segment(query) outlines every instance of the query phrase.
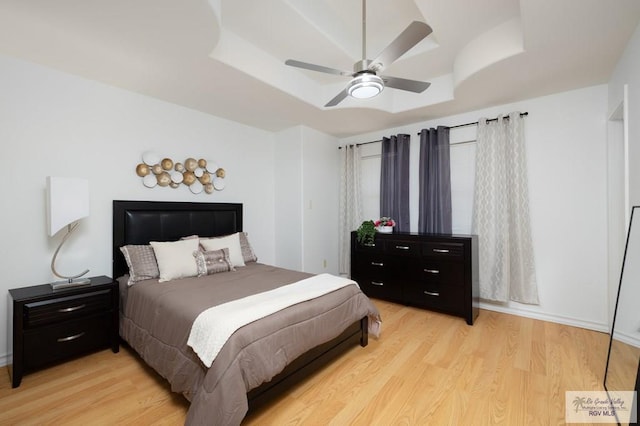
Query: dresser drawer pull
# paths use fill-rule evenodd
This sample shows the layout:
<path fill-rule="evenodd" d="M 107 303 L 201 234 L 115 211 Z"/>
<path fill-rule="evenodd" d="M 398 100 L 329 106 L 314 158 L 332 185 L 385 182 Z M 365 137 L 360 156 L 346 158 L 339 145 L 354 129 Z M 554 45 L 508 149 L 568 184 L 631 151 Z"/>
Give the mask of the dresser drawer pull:
<path fill-rule="evenodd" d="M 377 286 L 383 286 L 384 284 L 383 282 L 379 282 L 371 281 L 371 284 Z"/>
<path fill-rule="evenodd" d="M 429 269 L 424 269 L 424 273 L 425 272 L 432 274 L 439 274 L 439 270 Z"/>
<path fill-rule="evenodd" d="M 424 291 L 424 294 L 431 296 L 439 296 L 439 292 L 434 292 Z"/>
<path fill-rule="evenodd" d="M 440 253 L 448 253 L 451 251 L 447 249 L 438 249 L 434 248 L 433 251 L 433 252 Z"/>
<path fill-rule="evenodd" d="M 57 341 L 63 343 L 61 342 L 65 342 L 72 341 L 81 337 L 86 333 L 84 332 L 82 332 L 75 335 L 70 336 L 62 338 L 58 338 Z"/>
<path fill-rule="evenodd" d="M 371 265 L 374 266 L 384 266 L 384 263 L 382 262 L 371 262 Z"/>
<path fill-rule="evenodd" d="M 408 246 L 395 246 L 396 249 L 404 250 L 408 250 L 411 248 Z"/>
<path fill-rule="evenodd" d="M 67 313 L 79 310 L 85 308 L 86 305 L 85 304 L 81 304 L 73 307 L 65 308 L 58 309 L 58 312 L 63 313 Z"/>
<path fill-rule="evenodd" d="M 374 247 L 377 245 L 374 243 L 364 243 L 363 245 L 367 247 Z"/>

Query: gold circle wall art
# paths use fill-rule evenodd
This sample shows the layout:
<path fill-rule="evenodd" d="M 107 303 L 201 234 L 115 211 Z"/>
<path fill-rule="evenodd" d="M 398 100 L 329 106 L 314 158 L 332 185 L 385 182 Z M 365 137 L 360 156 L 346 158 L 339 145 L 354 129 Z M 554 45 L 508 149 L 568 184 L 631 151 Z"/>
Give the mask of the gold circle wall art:
<path fill-rule="evenodd" d="M 164 158 L 152 151 L 145 151 L 142 155 L 142 162 L 136 165 L 135 174 L 141 178 L 144 186 L 150 188 L 158 186 L 176 189 L 185 185 L 194 194 L 204 193 L 209 194 L 223 190 L 225 186 L 226 171 L 215 162 L 201 158 L 188 157 L 181 162 L 177 162 L 169 158 Z"/>

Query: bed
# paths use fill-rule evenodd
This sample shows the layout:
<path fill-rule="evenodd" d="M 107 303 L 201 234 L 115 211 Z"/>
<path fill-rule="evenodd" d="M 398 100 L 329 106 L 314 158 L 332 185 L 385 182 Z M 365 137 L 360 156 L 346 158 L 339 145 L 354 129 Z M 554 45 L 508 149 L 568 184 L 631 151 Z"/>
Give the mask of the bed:
<path fill-rule="evenodd" d="M 191 403 L 186 420 L 187 424 L 239 424 L 250 408 L 262 404 L 355 345 L 367 346 L 370 326 L 379 324 L 380 315 L 369 299 L 354 285 L 347 285 L 308 300 L 302 300 L 290 306 L 251 322 L 236 330 L 218 351 L 214 361 L 209 367 L 191 341 L 195 324 L 211 306 L 245 303 L 268 292 L 285 291 L 308 280 L 316 280 L 322 277 L 263 264 L 253 261 L 232 271 L 197 277 L 179 278 L 160 283 L 157 279 L 144 279 L 129 286 L 129 267 L 120 247 L 147 245 L 153 241 L 177 241 L 190 236 L 213 237 L 242 233 L 242 204 L 133 201 L 113 201 L 113 276 L 119 280 L 121 293 L 120 335 L 147 363 L 170 383 L 172 391 L 182 393 Z"/>

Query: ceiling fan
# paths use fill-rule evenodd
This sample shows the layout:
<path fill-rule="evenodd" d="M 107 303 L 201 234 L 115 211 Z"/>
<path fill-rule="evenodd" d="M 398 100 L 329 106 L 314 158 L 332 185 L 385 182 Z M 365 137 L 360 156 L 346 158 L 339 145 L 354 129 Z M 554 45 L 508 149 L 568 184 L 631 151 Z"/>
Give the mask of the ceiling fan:
<path fill-rule="evenodd" d="M 416 93 L 421 93 L 429 87 L 431 83 L 381 75 L 377 74 L 399 58 L 432 32 L 431 27 L 424 22 L 414 21 L 373 60 L 366 59 L 366 0 L 362 0 L 362 60 L 355 63 L 353 67 L 354 71 L 350 72 L 290 59 L 285 61 L 286 65 L 325 73 L 353 77 L 347 86 L 324 106 L 331 107 L 337 105 L 348 96 L 362 99 L 374 97 L 382 91 L 385 86 Z"/>

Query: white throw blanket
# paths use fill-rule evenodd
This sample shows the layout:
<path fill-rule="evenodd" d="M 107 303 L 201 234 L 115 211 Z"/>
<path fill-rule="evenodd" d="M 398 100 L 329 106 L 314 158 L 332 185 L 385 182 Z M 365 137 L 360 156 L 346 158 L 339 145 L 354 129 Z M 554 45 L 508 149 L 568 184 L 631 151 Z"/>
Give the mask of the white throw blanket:
<path fill-rule="evenodd" d="M 217 355 L 231 335 L 240 328 L 254 321 L 272 314 L 295 304 L 316 298 L 352 284 L 357 286 L 356 282 L 345 278 L 327 274 L 320 274 L 291 284 L 212 307 L 199 314 L 193 324 L 187 344 L 192 348 L 207 367 L 211 366 Z"/>

